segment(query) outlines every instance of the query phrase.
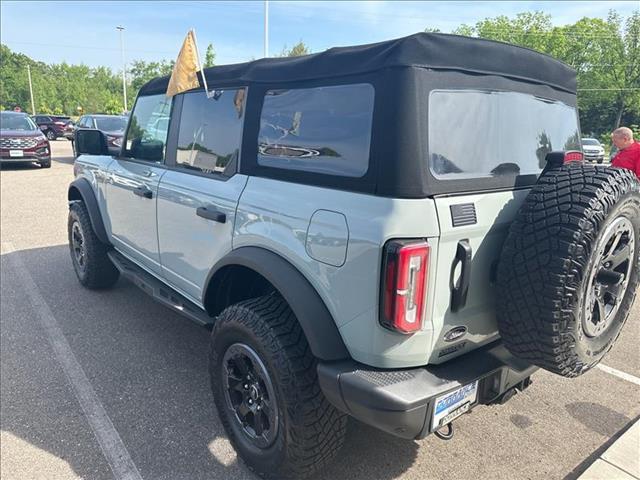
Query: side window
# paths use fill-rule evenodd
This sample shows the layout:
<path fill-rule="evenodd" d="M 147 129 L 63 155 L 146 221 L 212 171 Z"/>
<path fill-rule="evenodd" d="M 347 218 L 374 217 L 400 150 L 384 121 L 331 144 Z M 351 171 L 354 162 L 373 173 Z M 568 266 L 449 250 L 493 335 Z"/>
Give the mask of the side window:
<path fill-rule="evenodd" d="M 374 102 L 374 87 L 367 83 L 302 89 L 270 90 L 265 94 L 260 122 L 258 164 L 263 166 L 341 176 L 362 177 L 368 169 Z"/>
<path fill-rule="evenodd" d="M 580 149 L 577 114 L 575 108 L 563 103 L 518 92 L 466 90 L 433 90 L 429 97 L 429 156 L 430 169 L 436 178 L 445 180 L 450 179 L 493 177 L 504 175 L 526 175 L 539 174 L 545 164 L 546 153 L 556 150 L 571 150 Z"/>
<path fill-rule="evenodd" d="M 246 89 L 237 89 L 219 90 L 209 99 L 203 91 L 188 93 L 184 94 L 177 146 L 176 166 L 209 174 L 216 173 L 226 175 L 232 175 L 235 170 L 240 149 Z"/>
<path fill-rule="evenodd" d="M 144 96 L 138 98 L 131 116 L 127 133 L 124 155 L 136 159 L 157 162 L 162 162 L 165 157 L 167 134 L 167 128 L 163 128 L 164 120 L 168 121 L 171 111 L 172 99 L 166 97 L 163 93 L 158 95 Z"/>

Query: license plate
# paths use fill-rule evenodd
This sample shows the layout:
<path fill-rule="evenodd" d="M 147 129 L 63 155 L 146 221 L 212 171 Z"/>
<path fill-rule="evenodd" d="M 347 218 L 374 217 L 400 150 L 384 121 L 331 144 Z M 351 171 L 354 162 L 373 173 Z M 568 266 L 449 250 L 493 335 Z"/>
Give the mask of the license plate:
<path fill-rule="evenodd" d="M 439 428 L 449 423 L 456 418 L 468 411 L 477 398 L 478 380 L 454 391 L 441 396 L 437 398 L 435 404 L 432 424 L 434 428 Z"/>
<path fill-rule="evenodd" d="M 23 150 L 10 150 L 9 152 L 9 156 L 12 157 L 23 157 L 24 155 L 24 154 Z"/>

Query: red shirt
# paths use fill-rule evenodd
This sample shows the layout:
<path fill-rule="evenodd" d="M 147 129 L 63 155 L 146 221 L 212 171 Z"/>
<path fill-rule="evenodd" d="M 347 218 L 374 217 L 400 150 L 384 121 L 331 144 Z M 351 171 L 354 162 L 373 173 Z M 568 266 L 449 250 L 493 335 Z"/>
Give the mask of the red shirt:
<path fill-rule="evenodd" d="M 628 169 L 636 173 L 639 179 L 640 177 L 640 143 L 634 141 L 634 143 L 620 151 L 618 153 L 612 160 L 611 165 L 615 167 Z"/>

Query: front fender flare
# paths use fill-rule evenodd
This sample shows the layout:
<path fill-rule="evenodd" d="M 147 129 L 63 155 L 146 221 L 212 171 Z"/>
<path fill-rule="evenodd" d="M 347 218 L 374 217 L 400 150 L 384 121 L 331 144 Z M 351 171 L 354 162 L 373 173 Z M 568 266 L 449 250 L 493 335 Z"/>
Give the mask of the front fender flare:
<path fill-rule="evenodd" d="M 351 358 L 344 343 L 333 318 L 323 301 L 315 289 L 301 272 L 287 260 L 275 253 L 259 247 L 241 247 L 228 254 L 215 265 L 210 272 L 207 279 L 205 293 L 215 277 L 216 273 L 226 266 L 236 265 L 248 268 L 261 275 L 271 283 L 287 302 L 301 325 L 313 354 L 319 359 L 326 361 L 338 360 Z"/>
<path fill-rule="evenodd" d="M 88 180 L 84 178 L 78 178 L 69 185 L 68 194 L 68 201 L 80 200 L 83 201 L 88 211 L 93 230 L 100 241 L 105 244 L 110 245 L 110 241 L 106 232 L 96 197 L 92 186 Z"/>

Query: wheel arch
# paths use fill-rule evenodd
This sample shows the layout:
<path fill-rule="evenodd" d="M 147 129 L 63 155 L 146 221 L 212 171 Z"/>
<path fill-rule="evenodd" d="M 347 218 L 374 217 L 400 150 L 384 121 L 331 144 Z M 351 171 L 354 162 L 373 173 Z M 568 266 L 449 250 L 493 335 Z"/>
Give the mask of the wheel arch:
<path fill-rule="evenodd" d="M 88 180 L 84 178 L 78 178 L 71 183 L 68 189 L 68 201 L 82 201 L 86 206 L 89 213 L 91 224 L 94 231 L 99 240 L 105 244 L 110 245 L 110 243 L 102 218 L 93 188 Z"/>
<path fill-rule="evenodd" d="M 275 253 L 260 247 L 241 247 L 229 253 L 212 268 L 207 278 L 203 302 L 209 314 L 216 314 L 228 305 L 215 305 L 214 294 L 229 277 L 231 270 L 257 275 L 254 280 L 263 279 L 285 299 L 296 316 L 306 337 L 312 352 L 318 358 L 326 361 L 346 359 L 350 356 L 333 318 L 321 297 L 303 274 L 287 260 Z"/>

